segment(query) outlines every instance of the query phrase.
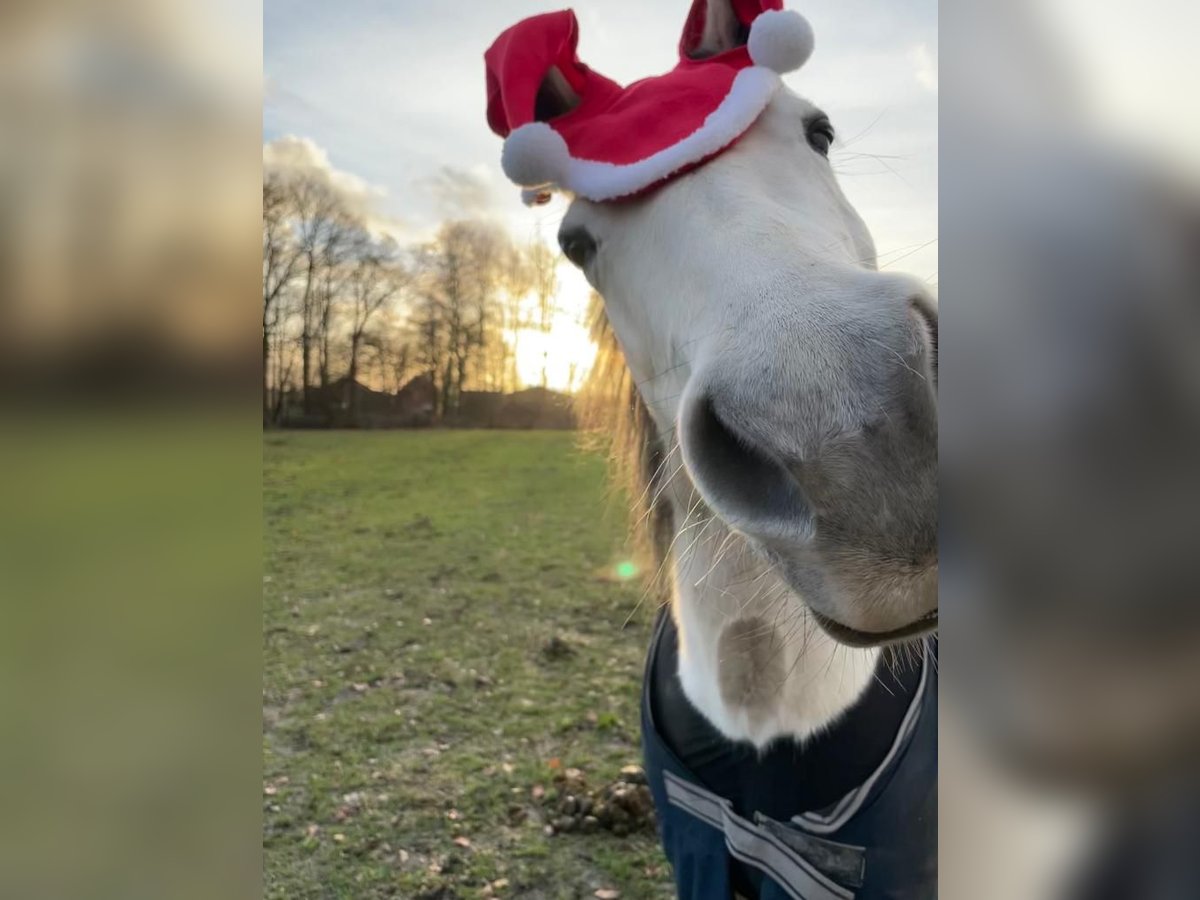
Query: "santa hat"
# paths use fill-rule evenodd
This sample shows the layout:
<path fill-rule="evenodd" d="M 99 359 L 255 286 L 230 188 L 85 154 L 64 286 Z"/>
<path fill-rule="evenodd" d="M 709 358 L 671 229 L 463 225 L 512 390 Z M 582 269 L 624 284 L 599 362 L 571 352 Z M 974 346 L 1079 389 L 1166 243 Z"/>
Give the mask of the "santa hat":
<path fill-rule="evenodd" d="M 525 19 L 502 33 L 485 54 L 488 100 L 487 115 L 490 128 L 505 139 L 501 160 L 504 173 L 524 190 L 526 202 L 543 202 L 552 190 L 561 189 L 597 202 L 637 195 L 693 168 L 729 148 L 756 121 L 780 85 L 780 74 L 799 68 L 813 51 L 811 26 L 798 13 L 782 10 L 782 0 L 727 0 L 739 27 L 734 47 L 705 48 L 707 0 L 694 0 L 679 44 L 680 62 L 671 72 L 622 86 L 590 69 L 577 57 L 578 23 L 571 9 Z"/>

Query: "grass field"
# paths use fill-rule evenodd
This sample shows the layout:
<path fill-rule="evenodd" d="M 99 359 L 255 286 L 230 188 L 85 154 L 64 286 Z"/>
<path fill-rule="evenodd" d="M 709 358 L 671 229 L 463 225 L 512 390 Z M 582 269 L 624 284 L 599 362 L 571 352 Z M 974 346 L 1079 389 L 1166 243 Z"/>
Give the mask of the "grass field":
<path fill-rule="evenodd" d="M 623 899 L 672 897 L 667 868 L 653 833 L 546 835 L 544 813 L 532 795 L 565 767 L 579 767 L 597 787 L 640 758 L 637 704 L 652 602 L 621 627 L 642 596 L 641 583 L 615 577 L 626 554 L 624 509 L 607 491 L 602 459 L 579 451 L 570 433 L 455 432 L 269 433 L 264 440 L 264 891 L 269 898 L 592 898 L 598 889 L 618 889 Z"/>

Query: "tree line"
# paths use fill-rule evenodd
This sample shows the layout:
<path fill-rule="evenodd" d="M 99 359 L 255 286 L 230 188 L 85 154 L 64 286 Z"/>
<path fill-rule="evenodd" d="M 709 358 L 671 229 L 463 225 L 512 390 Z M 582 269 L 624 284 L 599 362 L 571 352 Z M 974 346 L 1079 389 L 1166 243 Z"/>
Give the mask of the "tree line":
<path fill-rule="evenodd" d="M 433 240 L 405 246 L 374 228 L 319 174 L 302 172 L 267 172 L 263 182 L 263 422 L 268 425 L 284 424 L 300 416 L 314 421 L 328 416 L 332 385 L 342 382 L 348 395 L 337 399 L 351 423 L 359 420 L 360 383 L 393 394 L 414 377 L 426 376 L 433 388 L 433 419 L 438 422 L 457 412 L 464 390 L 513 391 L 520 387 L 516 361 L 522 332 L 551 330 L 558 288 L 557 257 L 541 240 L 518 243 L 499 224 L 479 218 L 444 221 Z"/>

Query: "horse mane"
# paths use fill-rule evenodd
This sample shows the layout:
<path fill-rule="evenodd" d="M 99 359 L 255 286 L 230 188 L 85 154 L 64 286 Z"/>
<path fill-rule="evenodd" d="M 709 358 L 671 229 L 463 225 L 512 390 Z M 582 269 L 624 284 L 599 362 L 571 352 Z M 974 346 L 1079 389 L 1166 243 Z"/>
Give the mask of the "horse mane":
<path fill-rule="evenodd" d="M 612 483 L 628 497 L 631 542 L 641 567 L 652 575 L 646 588 L 661 600 L 666 598 L 670 582 L 666 562 L 673 534 L 673 525 L 670 504 L 662 489 L 672 473 L 666 471 L 667 454 L 656 425 L 638 390 L 599 295 L 593 292 L 588 311 L 590 335 L 597 348 L 595 360 L 576 402 L 585 446 L 606 454 Z"/>

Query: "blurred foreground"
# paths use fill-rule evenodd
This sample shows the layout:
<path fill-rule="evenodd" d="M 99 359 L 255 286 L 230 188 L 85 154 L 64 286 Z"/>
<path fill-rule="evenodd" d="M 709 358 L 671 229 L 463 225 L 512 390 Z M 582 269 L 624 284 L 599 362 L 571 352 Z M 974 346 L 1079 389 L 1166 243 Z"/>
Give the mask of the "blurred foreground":
<path fill-rule="evenodd" d="M 0 399 L 4 414 L 0 511 L 0 718 L 0 896 L 30 898 L 254 897 L 259 893 L 261 499 L 258 371 L 260 9 L 240 2 L 17 2 L 0 3 Z"/>
<path fill-rule="evenodd" d="M 943 266 L 941 463 L 942 469 L 942 896 L 954 898 L 1182 898 L 1200 894 L 1200 601 L 1200 302 L 1200 130 L 1190 108 L 1200 76 L 1185 39 L 1200 27 L 1195 3 L 1054 3 L 955 4 L 941 15 L 946 78 L 941 107 Z"/>

